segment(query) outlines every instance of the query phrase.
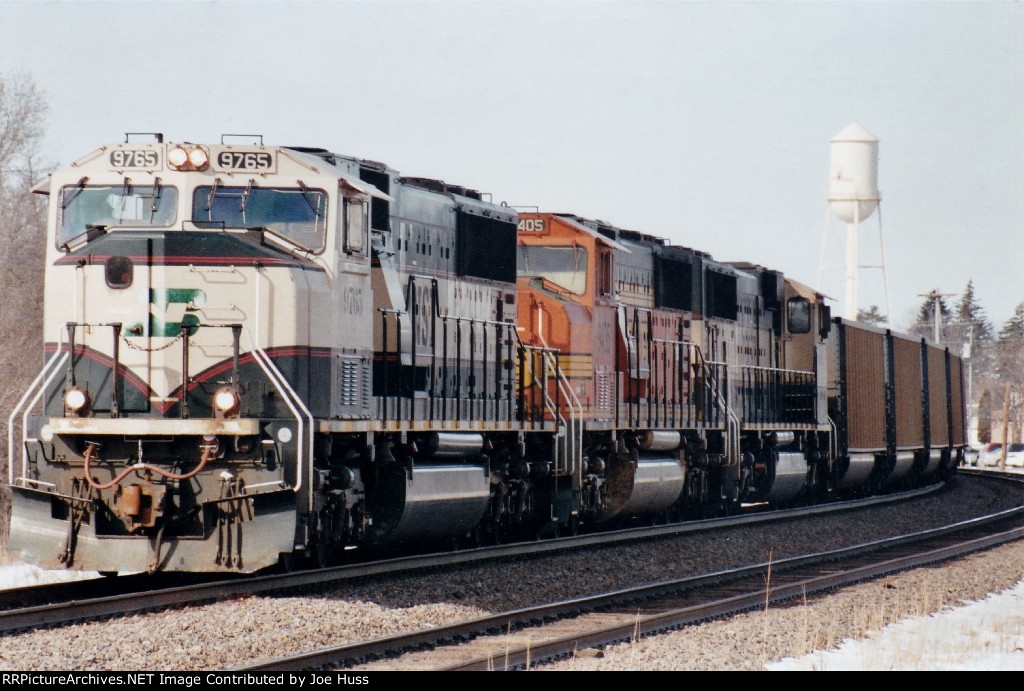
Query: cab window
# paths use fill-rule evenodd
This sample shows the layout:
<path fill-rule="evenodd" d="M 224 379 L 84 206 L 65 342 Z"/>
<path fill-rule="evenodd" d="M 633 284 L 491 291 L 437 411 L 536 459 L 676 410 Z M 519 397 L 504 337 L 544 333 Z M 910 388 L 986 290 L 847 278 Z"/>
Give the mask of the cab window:
<path fill-rule="evenodd" d="M 579 246 L 537 246 L 519 245 L 517 275 L 523 277 L 540 277 L 576 295 L 584 294 L 587 287 L 587 250 Z"/>
<path fill-rule="evenodd" d="M 788 331 L 792 334 L 804 334 L 810 332 L 811 328 L 811 310 L 809 300 L 799 297 L 789 299 L 787 303 L 788 318 L 787 323 Z"/>
<path fill-rule="evenodd" d="M 176 221 L 178 192 L 176 188 L 162 185 L 134 185 L 127 178 L 123 184 L 113 185 L 68 185 L 61 189 L 59 228 L 57 234 L 57 246 L 62 246 L 92 230 L 105 230 L 118 227 L 146 228 L 171 226 Z"/>
<path fill-rule="evenodd" d="M 326 235 L 327 195 L 326 191 L 307 188 L 272 188 L 250 185 L 236 187 L 215 185 L 196 188 L 194 193 L 192 219 L 197 227 L 239 228 L 268 230 L 310 251 L 319 251 L 324 248 Z"/>

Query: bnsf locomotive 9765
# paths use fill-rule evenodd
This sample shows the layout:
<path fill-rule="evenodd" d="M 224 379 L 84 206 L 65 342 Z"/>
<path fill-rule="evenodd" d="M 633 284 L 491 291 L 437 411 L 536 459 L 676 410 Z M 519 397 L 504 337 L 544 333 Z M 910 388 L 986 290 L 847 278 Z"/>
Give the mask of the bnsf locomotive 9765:
<path fill-rule="evenodd" d="M 37 192 L 49 195 L 45 290 L 45 353 L 37 377 L 9 419 L 9 485 L 14 498 L 10 545 L 43 566 L 104 571 L 254 571 L 303 555 L 323 564 L 345 547 L 475 539 L 496 540 L 627 520 L 723 512 L 754 501 L 779 504 L 846 491 L 870 491 L 941 476 L 957 464 L 965 447 L 962 366 L 947 350 L 891 332 L 831 318 L 820 294 L 761 265 L 722 262 L 655 237 L 564 213 L 518 213 L 473 190 L 431 179 L 403 177 L 386 165 L 309 148 L 269 147 L 254 139 L 211 145 L 173 144 L 155 140 L 107 145 L 55 173 Z"/>

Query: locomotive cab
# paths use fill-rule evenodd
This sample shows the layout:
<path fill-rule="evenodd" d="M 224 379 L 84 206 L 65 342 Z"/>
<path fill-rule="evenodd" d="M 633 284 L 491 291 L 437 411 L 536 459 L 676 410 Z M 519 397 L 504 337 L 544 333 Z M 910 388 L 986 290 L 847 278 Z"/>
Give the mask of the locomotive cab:
<path fill-rule="evenodd" d="M 254 570 L 276 563 L 280 553 L 290 553 L 305 529 L 296 516 L 312 507 L 314 417 L 341 413 L 367 418 L 363 405 L 339 406 L 340 397 L 318 381 L 342 382 L 341 371 L 359 388 L 368 383 L 369 338 L 355 339 L 344 359 L 330 357 L 338 321 L 313 319 L 314 314 L 361 311 L 357 297 L 370 291 L 364 208 L 371 197 L 383 195 L 336 166 L 302 152 L 253 144 L 190 145 L 164 143 L 158 135 L 155 141 L 108 145 L 51 175 L 44 323 L 46 363 L 11 419 L 23 426 L 24 446 L 12 445 L 9 470 L 15 505 L 10 544 L 43 565 L 105 570 Z M 42 416 L 29 413 L 41 401 Z"/>

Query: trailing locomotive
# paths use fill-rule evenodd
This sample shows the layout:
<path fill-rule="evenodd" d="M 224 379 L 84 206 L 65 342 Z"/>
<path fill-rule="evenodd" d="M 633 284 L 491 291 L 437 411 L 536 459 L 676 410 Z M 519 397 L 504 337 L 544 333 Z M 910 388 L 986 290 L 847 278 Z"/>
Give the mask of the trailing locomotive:
<path fill-rule="evenodd" d="M 254 571 L 303 555 L 321 564 L 346 547 L 534 534 L 629 519 L 730 511 L 747 502 L 783 503 L 850 490 L 873 490 L 944 474 L 957 464 L 965 446 L 960 359 L 929 343 L 831 318 L 821 294 L 753 263 L 724 263 L 654 237 L 567 214 L 518 213 L 469 188 L 404 176 L 382 164 L 309 148 L 263 146 L 261 140 L 204 145 L 167 143 L 157 134 L 154 141 L 107 145 L 54 174 L 37 192 L 49 195 L 43 368 L 8 420 L 8 482 L 13 498 L 10 546 L 42 566 L 105 571 Z"/>

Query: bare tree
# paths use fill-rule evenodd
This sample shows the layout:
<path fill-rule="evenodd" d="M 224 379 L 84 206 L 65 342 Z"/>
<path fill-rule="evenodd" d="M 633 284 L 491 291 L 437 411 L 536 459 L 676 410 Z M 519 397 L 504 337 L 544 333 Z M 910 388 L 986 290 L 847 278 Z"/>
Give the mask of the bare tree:
<path fill-rule="evenodd" d="M 48 175 L 49 169 L 40 163 L 39 150 L 48 111 L 46 96 L 28 76 L 0 73 L 0 374 L 4 384 L 0 389 L 0 413 L 5 431 L 8 416 L 21 394 L 38 372 L 42 363 L 42 314 L 46 208 L 46 198 L 31 193 L 32 187 Z M 0 436 L 0 469 L 6 477 L 7 444 L 5 434 Z M 4 495 L 0 497 L 0 516 L 6 516 L 10 498 Z M 6 542 L 6 519 L 0 522 L 0 541 Z"/>

